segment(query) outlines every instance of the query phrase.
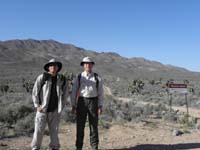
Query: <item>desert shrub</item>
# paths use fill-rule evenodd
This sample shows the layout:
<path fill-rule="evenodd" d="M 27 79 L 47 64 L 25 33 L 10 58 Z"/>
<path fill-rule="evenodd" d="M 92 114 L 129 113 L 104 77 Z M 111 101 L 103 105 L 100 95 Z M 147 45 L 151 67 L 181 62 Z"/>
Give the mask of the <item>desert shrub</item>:
<path fill-rule="evenodd" d="M 143 120 L 143 121 L 145 124 L 143 125 L 150 127 L 151 128 L 155 128 L 153 129 L 158 128 L 158 122 L 152 121 Z"/>
<path fill-rule="evenodd" d="M 99 126 L 100 127 L 105 129 L 109 129 L 110 128 L 110 124 L 106 121 L 100 118 L 98 122 Z"/>
<path fill-rule="evenodd" d="M 30 93 L 32 91 L 34 84 L 31 80 L 27 80 L 23 78 L 22 81 L 23 79 L 23 85 L 22 85 L 24 89 L 25 87 L 26 92 Z"/>
<path fill-rule="evenodd" d="M 17 109 L 14 107 L 9 105 L 8 107 L 4 108 L 1 109 L 1 112 L 0 121 L 9 125 L 11 125 L 15 123 L 16 123 L 17 117 Z"/>
<path fill-rule="evenodd" d="M 123 102 L 118 100 L 111 96 L 106 95 L 105 98 L 103 110 L 103 114 L 100 117 L 101 122 L 99 123 L 109 123 L 114 121 L 115 122 L 124 123 L 122 122 L 139 121 L 144 120 L 147 118 L 161 119 L 162 118 L 166 120 L 177 122 L 177 121 L 180 116 L 176 113 L 178 112 L 169 112 L 169 110 L 164 104 L 160 103 L 152 105 L 148 104 L 143 104 L 134 100 L 127 102 Z M 72 123 L 76 121 L 76 117 L 75 115 L 71 113 L 71 107 L 67 108 L 64 111 L 63 119 L 67 122 L 72 122 Z"/>
<path fill-rule="evenodd" d="M 179 120 L 178 120 L 180 124 L 184 125 L 183 126 L 183 128 L 194 128 L 196 125 L 197 121 L 195 117 L 192 117 L 187 114 L 185 114 L 181 117 L 179 117 Z"/>
<path fill-rule="evenodd" d="M 150 79 L 149 84 L 154 85 L 155 84 L 155 80 L 151 80 Z"/>
<path fill-rule="evenodd" d="M 34 124 L 33 123 L 34 119 L 33 118 L 33 110 L 31 107 L 23 105 L 15 105 L 11 104 L 6 107 L 5 106 L 1 107 L 0 112 L 0 122 L 2 125 L 0 126 L 2 129 L 3 127 L 5 132 L 0 132 L 0 136 L 1 138 L 6 137 L 20 135 L 24 134 L 23 135 L 27 134 L 27 135 L 33 131 Z M 12 134 L 10 133 L 12 130 Z"/>
<path fill-rule="evenodd" d="M 153 114 L 153 110 L 152 112 L 153 108 L 153 106 L 148 104 L 145 106 L 143 113 L 145 117 L 146 115 L 146 117 Z"/>
<path fill-rule="evenodd" d="M 179 117 L 176 112 L 172 112 L 174 111 L 170 112 L 166 112 L 163 116 L 163 119 L 171 122 L 178 122 Z"/>
<path fill-rule="evenodd" d="M 133 119 L 139 118 L 143 116 L 143 108 L 139 107 L 135 107 L 134 109 L 129 109 L 128 114 L 129 114 L 127 119 L 126 117 L 125 120 L 130 121 L 135 120 Z"/>
<path fill-rule="evenodd" d="M 118 111 L 117 113 L 116 109 L 117 111 L 120 106 L 116 100 L 111 97 L 106 97 L 110 99 L 106 99 L 104 103 L 103 113 L 102 115 L 102 119 L 108 121 L 113 121 L 113 119 L 115 119 L 118 115 Z"/>
<path fill-rule="evenodd" d="M 6 130 L 1 129 L 0 132 L 0 139 L 4 139 L 2 138 L 6 137 Z"/>
<path fill-rule="evenodd" d="M 74 123 L 76 122 L 76 115 L 72 113 L 71 108 L 72 107 L 67 107 L 67 109 L 66 107 L 62 116 L 62 118 L 65 122 L 69 122 Z"/>
<path fill-rule="evenodd" d="M 124 103 L 122 104 L 120 109 L 122 113 L 122 116 L 120 116 L 124 119 L 123 120 L 127 121 L 131 121 L 137 118 L 142 116 L 143 114 L 143 108 L 139 106 L 135 106 L 137 105 L 133 102 L 126 102 L 128 103 Z"/>
<path fill-rule="evenodd" d="M 34 129 L 34 119 L 35 115 L 36 114 L 32 113 L 23 118 L 19 120 L 18 120 L 14 127 L 15 131 L 15 134 L 18 135 L 31 135 L 33 133 Z"/>
<path fill-rule="evenodd" d="M 149 105 L 137 105 L 137 103 L 133 101 L 127 102 L 123 102 L 116 100 L 113 98 L 108 101 L 107 99 L 104 104 L 104 108 L 102 116 L 102 119 L 110 122 L 113 121 L 121 122 L 132 121 L 140 120 L 147 117 L 153 113 L 153 106 Z"/>
<path fill-rule="evenodd" d="M 164 105 L 160 103 L 158 105 L 154 105 L 154 110 L 155 112 L 168 111 L 168 108 Z"/>
<path fill-rule="evenodd" d="M 3 93 L 7 93 L 9 89 L 9 86 L 6 84 L 1 84 L 0 87 L 0 91 Z"/>
<path fill-rule="evenodd" d="M 17 118 L 19 119 L 23 118 L 27 116 L 31 113 L 33 112 L 33 108 L 25 105 L 21 105 L 23 106 L 19 106 L 18 109 L 18 113 Z"/>
<path fill-rule="evenodd" d="M 32 111 L 33 113 L 33 109 L 27 106 L 23 105 L 11 105 L 13 104 L 9 105 L 8 107 L 2 108 L 0 112 L 1 112 L 0 118 L 0 122 L 3 122 L 8 124 L 11 125 L 15 123 L 20 119 L 25 117 L 31 113 Z"/>

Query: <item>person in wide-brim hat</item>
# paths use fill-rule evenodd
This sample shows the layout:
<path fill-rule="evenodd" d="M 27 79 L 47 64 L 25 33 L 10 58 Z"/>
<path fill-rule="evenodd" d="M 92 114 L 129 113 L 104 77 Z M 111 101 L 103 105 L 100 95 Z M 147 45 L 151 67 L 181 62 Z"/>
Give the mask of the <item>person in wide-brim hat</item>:
<path fill-rule="evenodd" d="M 102 113 L 102 110 L 104 98 L 103 86 L 102 79 L 97 73 L 93 72 L 93 65 L 95 64 L 93 60 L 89 57 L 84 57 L 80 63 L 80 64 L 83 68 L 83 71 L 77 75 L 74 81 L 73 88 L 72 86 L 71 98 L 70 96 L 72 107 L 72 112 L 77 115 L 76 116 L 76 149 L 78 150 L 82 150 L 83 145 L 84 141 L 84 131 L 87 118 L 88 118 L 88 122 L 90 127 L 90 144 L 92 149 L 94 150 L 98 150 L 99 141 L 98 126 L 99 115 Z"/>
<path fill-rule="evenodd" d="M 44 70 L 48 72 L 49 70 L 49 66 L 53 65 L 57 65 L 58 67 L 58 71 L 56 72 L 59 72 L 62 68 L 62 63 L 58 61 L 54 60 L 56 59 L 50 59 L 52 60 L 48 60 L 50 61 L 44 65 Z"/>
<path fill-rule="evenodd" d="M 93 60 L 89 57 L 84 57 L 80 64 L 80 66 L 83 66 L 85 62 L 86 63 L 92 63 L 94 65 L 95 64 Z"/>

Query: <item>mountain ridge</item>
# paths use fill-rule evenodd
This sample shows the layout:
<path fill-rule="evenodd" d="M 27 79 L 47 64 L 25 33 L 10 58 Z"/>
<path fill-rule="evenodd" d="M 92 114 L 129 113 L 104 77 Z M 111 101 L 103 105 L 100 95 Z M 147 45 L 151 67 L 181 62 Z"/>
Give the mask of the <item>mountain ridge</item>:
<path fill-rule="evenodd" d="M 23 79 L 30 80 L 34 83 L 35 78 L 44 71 L 43 66 L 47 62 L 52 58 L 56 58 L 63 63 L 63 67 L 61 73 L 67 72 L 68 73 L 73 73 L 74 75 L 81 72 L 82 70 L 80 63 L 83 57 L 88 56 L 93 58 L 95 62 L 94 71 L 98 73 L 103 79 L 104 85 L 110 88 L 112 93 L 114 93 L 119 96 L 127 96 L 129 93 L 128 89 L 128 85 L 134 81 L 132 80 L 139 79 L 145 82 L 149 82 L 153 80 L 158 81 L 162 80 L 163 85 L 168 80 L 174 79 L 172 80 L 183 82 L 184 80 L 193 81 L 200 81 L 200 73 L 188 71 L 187 69 L 169 65 L 165 65 L 159 62 L 155 61 L 148 60 L 144 58 L 127 58 L 123 57 L 116 53 L 112 52 L 102 52 L 100 53 L 82 48 L 76 46 L 72 44 L 65 44 L 52 40 L 37 40 L 29 39 L 27 40 L 18 40 L 0 41 L 0 69 L 2 70 L 0 76 L 0 83 L 4 84 L 8 82 L 12 82 L 16 86 L 21 85 Z"/>
<path fill-rule="evenodd" d="M 3 65 L 8 65 L 7 67 L 12 66 L 16 64 L 18 65 L 21 63 L 22 67 L 25 64 L 34 64 L 35 67 L 31 67 L 34 69 L 37 69 L 51 58 L 53 57 L 58 59 L 71 70 L 73 70 L 76 72 L 81 70 L 79 63 L 83 57 L 88 56 L 92 57 L 96 63 L 96 71 L 102 73 L 106 75 L 115 75 L 119 77 L 126 78 L 132 77 L 139 78 L 137 77 L 149 78 L 148 73 L 152 78 L 160 76 L 162 79 L 167 77 L 171 78 L 180 76 L 187 77 L 199 76 L 199 72 L 193 72 L 183 68 L 171 65 L 165 65 L 159 62 L 153 60 L 149 60 L 141 57 L 135 57 L 129 58 L 123 57 L 118 54 L 114 52 L 101 52 L 101 53 L 74 46 L 76 45 L 70 44 L 61 43 L 52 39 L 48 40 L 40 40 L 28 39 L 26 40 L 14 40 L 0 41 L 0 55 L 1 67 L 6 67 Z"/>
<path fill-rule="evenodd" d="M 70 49 L 77 48 L 75 49 L 82 51 L 80 50 L 85 50 L 85 49 L 78 47 L 72 44 L 64 44 L 57 41 L 51 39 L 49 40 L 33 40 L 35 39 L 19 40 L 18 39 L 14 40 L 0 41 L 0 50 L 3 49 L 9 48 L 18 49 L 24 49 L 28 47 L 30 48 L 28 49 L 32 49 L 36 48 L 35 45 L 42 44 L 44 49 L 48 47 L 58 49 Z M 181 69 L 185 71 L 189 71 L 187 69 L 171 65 L 165 65 L 160 62 L 152 60 L 149 60 L 142 57 L 136 57 L 128 58 L 124 57 L 117 53 L 113 52 L 102 52 L 98 54 L 104 54 L 113 57 L 122 57 L 122 58 L 130 60 L 135 62 L 135 63 L 139 62 L 143 63 L 147 62 L 146 63 L 158 64 L 162 66 L 164 65 L 166 67 L 171 66 L 168 68 L 179 68 L 179 70 Z M 94 52 L 96 53 L 98 52 L 92 51 L 90 52 Z"/>

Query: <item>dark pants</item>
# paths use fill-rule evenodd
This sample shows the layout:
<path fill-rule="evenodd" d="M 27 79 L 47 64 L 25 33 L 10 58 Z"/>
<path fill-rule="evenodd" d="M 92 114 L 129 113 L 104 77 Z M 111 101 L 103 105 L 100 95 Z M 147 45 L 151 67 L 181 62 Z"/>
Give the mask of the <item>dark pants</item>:
<path fill-rule="evenodd" d="M 98 145 L 99 141 L 98 134 L 98 98 L 86 98 L 80 97 L 78 101 L 77 108 L 77 124 L 76 145 L 77 149 L 82 149 L 84 136 L 84 132 L 85 124 L 87 119 L 87 115 L 88 115 L 90 131 L 90 143 L 93 150 L 98 150 Z"/>

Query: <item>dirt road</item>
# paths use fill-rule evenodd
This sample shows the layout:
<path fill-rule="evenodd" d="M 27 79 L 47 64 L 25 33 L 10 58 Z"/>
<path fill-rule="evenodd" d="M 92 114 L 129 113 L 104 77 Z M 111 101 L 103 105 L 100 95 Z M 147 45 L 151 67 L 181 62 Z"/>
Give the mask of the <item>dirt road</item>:
<path fill-rule="evenodd" d="M 180 128 L 180 126 L 175 124 L 168 123 L 161 120 L 157 121 L 146 123 L 127 123 L 123 125 L 116 124 L 107 129 L 100 128 L 100 143 L 99 148 L 102 150 L 164 150 L 187 149 L 193 149 L 198 150 L 196 148 L 200 149 L 200 130 L 194 130 L 190 131 L 191 133 L 180 135 L 182 136 L 173 136 L 171 130 L 176 128 Z M 74 142 L 75 144 L 75 124 L 62 124 L 59 135 L 60 139 L 61 146 L 61 150 L 75 150 Z M 0 141 L 0 150 L 30 150 L 31 137 L 20 137 L 16 138 L 6 139 Z M 85 133 L 84 150 L 90 150 L 89 139 L 89 134 L 88 127 L 86 127 Z M 47 150 L 48 146 L 49 137 L 44 135 L 42 150 Z"/>

